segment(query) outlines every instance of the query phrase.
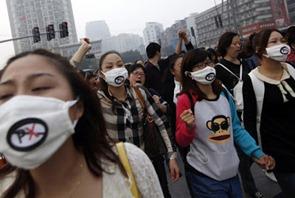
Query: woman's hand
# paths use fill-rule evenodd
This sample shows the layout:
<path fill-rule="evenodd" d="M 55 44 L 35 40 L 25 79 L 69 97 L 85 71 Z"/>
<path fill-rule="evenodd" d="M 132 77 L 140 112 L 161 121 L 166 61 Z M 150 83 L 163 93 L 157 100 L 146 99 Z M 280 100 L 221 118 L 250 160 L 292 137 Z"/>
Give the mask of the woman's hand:
<path fill-rule="evenodd" d="M 169 167 L 170 177 L 173 182 L 176 182 L 180 177 L 180 170 L 177 163 L 176 159 L 170 159 L 169 162 Z"/>
<path fill-rule="evenodd" d="M 193 128 L 195 125 L 195 118 L 191 110 L 192 109 L 187 109 L 189 110 L 184 110 L 180 115 L 181 120 L 183 120 L 189 128 Z"/>
<path fill-rule="evenodd" d="M 162 112 L 163 113 L 167 113 L 167 106 L 166 105 L 161 103 L 161 98 L 159 96 L 155 95 L 154 95 L 152 97 L 154 100 L 156 104 L 160 109 Z"/>
<path fill-rule="evenodd" d="M 275 166 L 275 161 L 271 156 L 266 155 L 262 156 L 262 157 L 258 159 L 254 158 L 254 161 L 260 166 L 264 169 L 267 170 L 273 170 Z"/>

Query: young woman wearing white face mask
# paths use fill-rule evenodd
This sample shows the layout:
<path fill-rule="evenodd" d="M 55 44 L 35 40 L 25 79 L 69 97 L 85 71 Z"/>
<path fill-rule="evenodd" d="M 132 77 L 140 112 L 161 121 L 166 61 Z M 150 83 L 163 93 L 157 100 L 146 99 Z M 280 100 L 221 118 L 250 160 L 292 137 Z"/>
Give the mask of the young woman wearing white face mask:
<path fill-rule="evenodd" d="M 186 173 L 193 197 L 220 197 L 224 198 L 229 197 L 242 197 L 242 193 L 238 177 L 238 170 L 239 160 L 234 146 L 234 142 L 240 147 L 242 151 L 253 158 L 258 164 L 267 169 L 272 169 L 275 165 L 274 161 L 270 156 L 266 156 L 256 144 L 254 139 L 250 136 L 246 130 L 242 128 L 239 120 L 233 100 L 230 95 L 215 78 L 216 73 L 206 51 L 201 49 L 195 49 L 187 53 L 184 57 L 182 71 L 182 92 L 178 98 L 176 118 L 177 122 L 176 135 L 176 140 L 180 146 L 191 146 L 187 156 L 188 167 Z"/>
<path fill-rule="evenodd" d="M 128 72 L 119 53 L 113 51 L 103 54 L 100 60 L 98 73 L 100 74 L 101 89 L 98 94 L 106 123 L 107 132 L 111 138 L 117 141 L 130 142 L 144 150 L 143 128 L 144 114 L 144 110 L 142 107 L 135 90 L 129 86 L 125 84 L 125 81 L 128 77 Z M 160 132 L 166 147 L 169 159 L 169 163 L 170 175 L 173 181 L 179 180 L 179 169 L 176 160 L 176 148 L 171 142 L 168 135 L 167 130 L 169 130 L 169 124 L 165 115 L 163 115 L 150 94 L 143 88 L 139 88 L 144 98 L 147 111 L 152 117 Z"/>
<path fill-rule="evenodd" d="M 283 36 L 278 30 L 272 29 L 267 29 L 262 31 L 257 35 L 256 46 L 256 53 L 261 61 L 261 65 L 249 73 L 250 77 L 246 79 L 243 86 L 244 104 L 244 122 L 246 129 L 256 136 L 262 147 L 263 151 L 268 153 L 273 156 L 276 161 L 276 167 L 274 171 L 278 183 L 281 187 L 284 197 L 294 197 L 295 191 L 295 124 L 294 110 L 295 108 L 295 82 L 294 77 L 295 72 L 292 66 L 286 64 L 285 62 L 290 51 L 290 47 L 282 42 Z"/>
<path fill-rule="evenodd" d="M 0 169 L 0 194 L 2 198 L 21 197 L 33 198 L 70 197 L 85 197 L 89 198 L 114 197 L 123 197 L 128 198 L 132 196 L 128 178 L 112 142 L 108 139 L 100 104 L 96 95 L 70 64 L 67 59 L 45 50 L 38 50 L 31 52 L 25 52 L 10 59 L 7 64 L 0 79 L 0 151 L 9 163 Z M 127 154 L 141 197 L 159 197 L 163 196 L 156 174 L 148 157 L 139 149 L 131 144 L 124 144 Z"/>

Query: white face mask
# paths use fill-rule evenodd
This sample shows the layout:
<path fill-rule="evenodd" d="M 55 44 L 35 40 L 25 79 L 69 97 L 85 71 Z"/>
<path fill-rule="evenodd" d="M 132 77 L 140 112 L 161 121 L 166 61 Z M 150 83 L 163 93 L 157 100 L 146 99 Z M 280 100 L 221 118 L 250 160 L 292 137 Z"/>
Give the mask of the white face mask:
<path fill-rule="evenodd" d="M 287 59 L 288 55 L 290 52 L 291 51 L 289 46 L 285 44 L 279 44 L 281 45 L 277 45 L 270 47 L 266 48 L 266 52 L 267 54 L 265 56 L 271 59 L 281 62 L 285 62 Z"/>
<path fill-rule="evenodd" d="M 128 72 L 126 68 L 124 67 L 119 67 L 121 68 L 116 68 L 111 70 L 104 73 L 102 74 L 104 74 L 106 83 L 115 87 L 119 87 L 123 85 L 125 81 L 128 77 Z"/>
<path fill-rule="evenodd" d="M 17 167 L 30 170 L 36 168 L 48 160 L 64 143 L 74 132 L 74 128 L 77 121 L 73 123 L 69 116 L 69 108 L 75 104 L 78 100 L 65 102 L 61 100 L 53 98 L 33 96 L 16 96 L 11 99 L 0 106 L 0 153 L 3 153 L 8 162 Z"/>
<path fill-rule="evenodd" d="M 188 72 L 187 74 L 194 80 L 202 84 L 203 84 L 207 85 L 212 83 L 215 80 L 216 76 L 216 71 L 213 67 L 209 66 L 206 66 L 206 67 L 200 70 L 193 72 Z"/>

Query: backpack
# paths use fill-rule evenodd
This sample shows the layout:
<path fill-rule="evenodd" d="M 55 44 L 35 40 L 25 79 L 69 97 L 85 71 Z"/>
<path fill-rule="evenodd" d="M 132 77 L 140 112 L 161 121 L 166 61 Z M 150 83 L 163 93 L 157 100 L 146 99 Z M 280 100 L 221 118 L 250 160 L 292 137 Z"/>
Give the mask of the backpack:
<path fill-rule="evenodd" d="M 261 80 L 256 76 L 256 72 L 258 71 L 258 68 L 255 68 L 255 69 L 251 71 L 248 75 L 249 75 L 252 83 L 256 99 L 257 112 L 256 115 L 256 126 L 258 143 L 261 148 L 262 148 L 261 134 L 260 132 L 261 114 L 263 106 L 264 95 L 265 89 L 264 82 Z M 290 64 L 286 63 L 285 66 L 286 66 L 285 68 L 292 78 L 295 80 L 295 69 Z"/>
<path fill-rule="evenodd" d="M 234 76 L 234 77 L 238 79 L 238 82 L 233 89 L 233 96 L 236 106 L 236 107 L 238 111 L 242 111 L 243 109 L 243 95 L 242 91 L 243 83 L 242 77 L 243 71 L 243 67 L 241 63 L 240 68 L 240 75 L 238 76 L 235 74 L 230 70 L 222 64 L 221 63 L 217 63 L 217 65 L 219 65 L 224 69 Z"/>

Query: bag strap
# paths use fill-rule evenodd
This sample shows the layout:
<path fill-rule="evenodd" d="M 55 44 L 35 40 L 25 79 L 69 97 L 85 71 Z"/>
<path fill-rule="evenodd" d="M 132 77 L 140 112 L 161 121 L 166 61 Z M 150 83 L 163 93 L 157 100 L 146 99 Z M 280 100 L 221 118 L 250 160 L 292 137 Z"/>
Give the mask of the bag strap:
<path fill-rule="evenodd" d="M 186 94 L 189 99 L 192 113 L 194 114 L 194 101 L 192 95 L 188 92 L 184 92 L 184 94 Z"/>
<path fill-rule="evenodd" d="M 256 68 L 250 72 L 249 75 L 251 79 L 252 84 L 256 99 L 256 108 L 257 106 L 256 115 L 256 126 L 258 143 L 262 149 L 262 143 L 260 130 L 261 116 L 263 104 L 265 89 L 264 83 L 255 75 L 255 72 L 258 72 L 258 69 Z"/>
<path fill-rule="evenodd" d="M 222 64 L 221 63 L 217 63 L 217 65 L 221 65 L 220 66 L 231 74 L 239 80 L 241 80 L 241 78 L 239 77 L 226 67 Z M 240 75 L 241 77 L 242 69 L 242 65 L 241 63 L 240 70 Z"/>
<path fill-rule="evenodd" d="M 133 197 L 134 198 L 141 198 L 140 193 L 138 189 L 134 175 L 132 171 L 132 169 L 128 159 L 124 143 L 122 142 L 118 142 L 120 143 L 116 143 L 116 147 L 119 155 L 120 160 L 128 176 L 130 184 L 130 190 Z"/>
<path fill-rule="evenodd" d="M 146 115 L 146 120 L 150 123 L 154 122 L 153 121 L 153 118 L 152 117 L 148 112 L 146 106 L 145 100 L 141 92 L 138 87 L 134 87 L 135 92 L 139 100 L 141 106 L 143 110 L 145 115 Z"/>
<path fill-rule="evenodd" d="M 146 111 L 146 106 L 144 98 L 141 92 L 138 87 L 134 87 L 135 92 L 139 100 L 141 106 L 144 111 Z"/>
<path fill-rule="evenodd" d="M 242 80 L 243 68 L 242 64 L 240 64 L 240 77 L 239 75 L 240 80 Z"/>

